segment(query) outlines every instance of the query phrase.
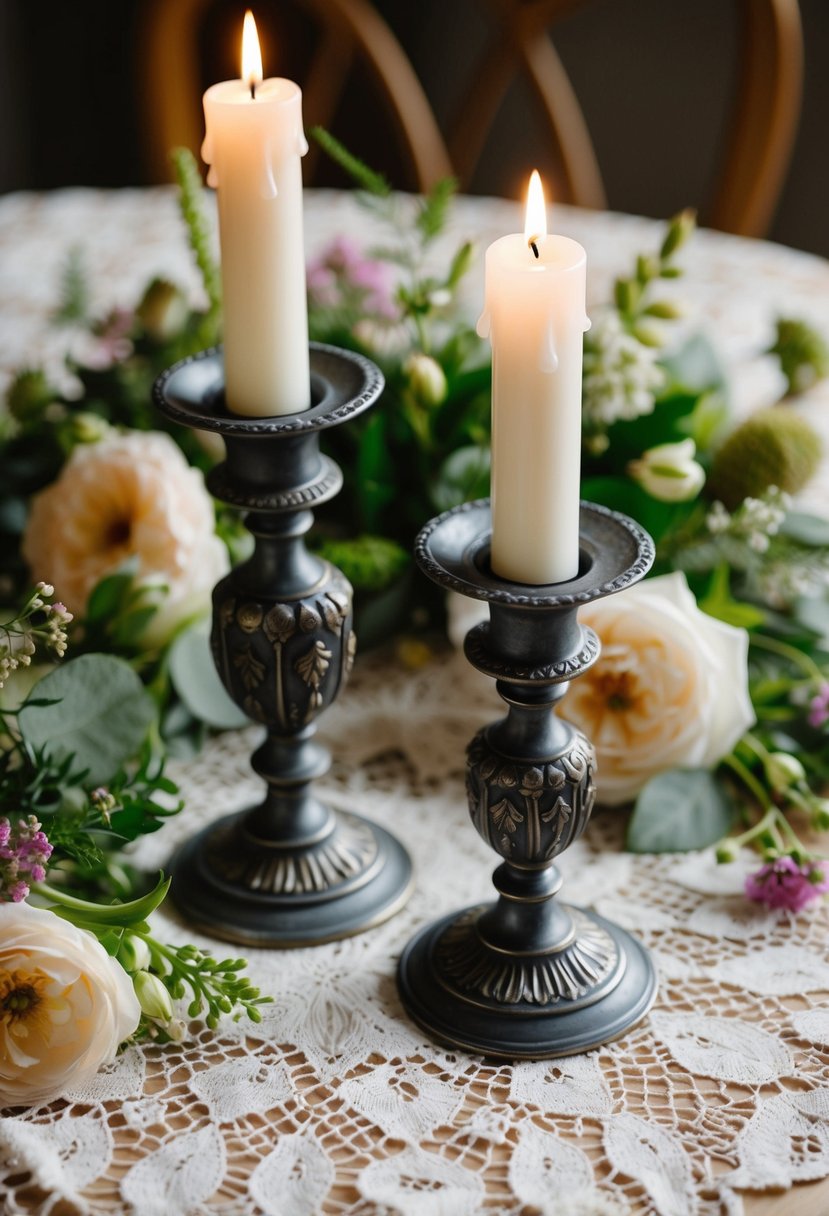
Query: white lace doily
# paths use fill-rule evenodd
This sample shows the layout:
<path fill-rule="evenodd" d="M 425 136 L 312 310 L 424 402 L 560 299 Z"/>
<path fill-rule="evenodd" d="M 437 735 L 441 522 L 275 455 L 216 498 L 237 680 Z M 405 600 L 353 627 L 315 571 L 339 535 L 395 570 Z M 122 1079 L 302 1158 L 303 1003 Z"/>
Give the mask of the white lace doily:
<path fill-rule="evenodd" d="M 829 971 L 824 908 L 791 918 L 747 904 L 740 893 L 748 860 L 719 868 L 710 854 L 643 858 L 621 853 L 619 816 L 603 813 L 561 860 L 571 895 L 637 933 L 652 951 L 660 972 L 659 1000 L 649 1020 L 626 1037 L 590 1055 L 546 1063 L 499 1066 L 433 1046 L 402 1014 L 394 987 L 394 961 L 404 943 L 425 920 L 486 897 L 496 859 L 469 825 L 460 770 L 466 743 L 478 726 L 499 713 L 495 690 L 453 653 L 413 674 L 387 654 L 360 659 L 353 683 L 322 722 L 336 762 L 323 786 L 332 803 L 372 816 L 399 836 L 414 856 L 418 886 L 408 907 L 387 925 L 347 941 L 306 951 L 248 951 L 252 979 L 275 998 L 259 1026 L 228 1023 L 178 1046 L 133 1048 L 87 1086 L 46 1108 L 0 1119 L 0 1210 L 3 1216 L 130 1213 L 143 1216 L 468 1216 L 479 1213 L 557 1216 L 734 1216 L 752 1212 L 745 1191 L 786 1188 L 829 1175 Z M 185 277 L 189 271 L 168 194 L 68 192 L 48 199 L 0 199 L 0 308 L 4 371 L 59 349 L 43 325 L 61 255 L 74 238 L 88 243 L 98 300 L 128 302 L 154 270 Z M 775 393 L 769 363 L 748 358 L 767 344 L 776 310 L 805 313 L 829 330 L 829 269 L 817 259 L 760 244 L 703 233 L 685 292 L 706 314 L 733 365 L 749 370 L 737 386 L 747 406 Z M 141 842 L 140 861 L 160 865 L 176 842 L 209 819 L 258 798 L 260 784 L 247 765 L 256 730 L 215 739 L 196 762 L 175 768 L 188 809 L 160 833 Z M 626 266 L 632 251 L 657 239 L 649 221 L 563 212 L 565 227 L 588 246 L 600 280 Z M 355 219 L 351 202 L 337 197 L 311 201 L 308 226 L 315 245 Z M 508 204 L 468 202 L 455 221 L 492 237 L 511 224 Z M 224 956 L 229 949 L 193 934 L 169 912 L 155 917 L 158 936 L 198 941 Z M 789 1194 L 775 1212 L 800 1214 L 802 1200 Z M 803 407 L 818 412 L 828 397 L 824 387 Z"/>

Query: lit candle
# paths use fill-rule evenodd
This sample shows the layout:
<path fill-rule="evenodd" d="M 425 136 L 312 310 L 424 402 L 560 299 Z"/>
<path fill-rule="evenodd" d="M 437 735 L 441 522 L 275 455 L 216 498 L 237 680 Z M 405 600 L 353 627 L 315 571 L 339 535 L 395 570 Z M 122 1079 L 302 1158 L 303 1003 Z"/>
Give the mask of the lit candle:
<path fill-rule="evenodd" d="M 231 411 L 248 416 L 286 415 L 304 410 L 310 406 L 310 386 L 303 235 L 301 158 L 308 149 L 302 129 L 301 91 L 295 83 L 281 78 L 262 79 L 261 55 L 252 14 L 246 13 L 242 55 L 242 79 L 212 85 L 203 96 L 207 132 L 201 154 L 210 166 L 208 184 L 217 188 L 222 269 L 226 403 Z"/>
<path fill-rule="evenodd" d="M 485 309 L 478 323 L 478 335 L 490 338 L 492 349 L 492 528 L 491 561 L 493 573 L 512 581 L 539 585 L 565 581 L 577 575 L 579 564 L 579 507 L 583 333 L 591 325 L 586 315 L 586 257 L 584 249 L 572 239 L 547 233 L 544 197 L 539 176 L 534 172 L 530 182 L 524 235 L 512 233 L 497 240 L 486 251 Z"/>

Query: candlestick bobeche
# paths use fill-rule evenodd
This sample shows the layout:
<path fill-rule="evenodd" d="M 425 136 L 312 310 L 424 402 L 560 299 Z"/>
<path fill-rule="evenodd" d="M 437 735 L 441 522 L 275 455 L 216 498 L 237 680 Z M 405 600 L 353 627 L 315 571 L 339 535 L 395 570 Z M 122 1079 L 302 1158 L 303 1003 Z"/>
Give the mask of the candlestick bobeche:
<path fill-rule="evenodd" d="M 315 718 L 336 698 L 352 666 L 355 648 L 350 585 L 338 569 L 308 551 L 303 540 L 314 519 L 310 510 L 337 495 L 343 480 L 338 466 L 319 451 L 320 433 L 367 410 L 380 396 L 384 382 L 376 366 L 359 355 L 318 344 L 310 344 L 312 406 L 308 411 L 275 417 L 246 417 L 226 411 L 221 352 L 207 350 L 168 369 L 155 384 L 155 403 L 166 416 L 181 424 L 219 433 L 225 441 L 227 458 L 210 472 L 206 483 L 216 497 L 247 511 L 246 524 L 256 540 L 253 554 L 217 584 L 213 596 L 212 652 L 223 684 L 244 713 L 267 726 L 267 737 L 251 761 L 268 786 L 262 803 L 214 822 L 185 844 L 172 861 L 174 900 L 188 920 L 227 940 L 262 946 L 310 945 L 355 934 L 389 917 L 403 905 L 411 889 L 411 861 L 397 839 L 377 825 L 352 813 L 336 813 L 314 795 L 310 783 L 329 769 L 328 751 L 312 741 Z"/>
<path fill-rule="evenodd" d="M 444 587 L 489 603 L 490 620 L 468 632 L 464 650 L 473 667 L 497 680 L 496 689 L 508 707 L 507 716 L 478 732 L 467 752 L 467 787 L 470 815 L 479 834 L 504 860 L 493 875 L 498 901 L 467 908 L 426 926 L 408 943 L 399 963 L 398 982 L 403 1004 L 414 1020 L 442 1042 L 501 1058 L 545 1058 L 584 1052 L 622 1034 L 644 1016 L 656 995 L 656 978 L 650 958 L 635 937 L 593 912 L 555 900 L 562 881 L 553 860 L 585 831 L 595 799 L 595 756 L 589 739 L 553 711 L 570 681 L 591 666 L 600 655 L 597 635 L 577 622 L 578 607 L 634 584 L 646 574 L 655 557 L 651 540 L 633 520 L 599 506 L 581 503 L 579 572 L 570 582 L 541 586 L 509 582 L 492 573 L 489 558 L 491 527 L 488 500 L 459 506 L 429 523 L 418 536 L 415 556 L 426 575 Z"/>

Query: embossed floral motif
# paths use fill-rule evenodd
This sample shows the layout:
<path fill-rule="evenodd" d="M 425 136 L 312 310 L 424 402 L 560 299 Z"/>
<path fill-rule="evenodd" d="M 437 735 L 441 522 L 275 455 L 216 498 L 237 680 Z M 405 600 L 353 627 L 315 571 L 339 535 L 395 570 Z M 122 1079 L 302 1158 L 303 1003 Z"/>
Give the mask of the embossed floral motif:
<path fill-rule="evenodd" d="M 250 645 L 233 656 L 233 666 L 238 670 L 245 689 L 249 692 L 261 684 L 265 670 L 265 666 L 254 654 Z"/>
<path fill-rule="evenodd" d="M 242 630 L 247 633 L 253 633 L 257 631 L 262 623 L 263 615 L 263 610 L 260 604 L 252 602 L 246 602 L 239 605 L 236 614 L 236 618 L 239 625 Z"/>
<path fill-rule="evenodd" d="M 329 669 L 332 653 L 319 638 L 308 651 L 296 661 L 295 668 L 300 677 L 310 690 L 309 705 L 309 710 L 319 709 L 322 705 L 323 701 L 321 686 L 326 673 Z"/>
<path fill-rule="evenodd" d="M 275 605 L 266 615 L 264 619 L 264 629 L 265 635 L 272 644 L 284 645 L 296 631 L 297 625 L 295 614 L 293 608 L 285 604 L 280 603 Z"/>

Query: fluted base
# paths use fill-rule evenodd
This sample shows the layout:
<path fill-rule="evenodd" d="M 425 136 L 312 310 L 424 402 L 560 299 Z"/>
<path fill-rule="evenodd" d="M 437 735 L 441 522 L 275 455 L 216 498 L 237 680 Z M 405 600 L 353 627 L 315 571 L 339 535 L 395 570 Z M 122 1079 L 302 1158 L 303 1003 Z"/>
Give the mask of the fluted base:
<path fill-rule="evenodd" d="M 490 1057 L 505 1059 L 534 1059 L 562 1057 L 593 1049 L 622 1035 L 645 1017 L 656 995 L 656 977 L 652 962 L 641 944 L 618 926 L 587 910 L 561 905 L 573 920 L 574 934 L 555 951 L 535 954 L 506 953 L 489 946 L 480 933 L 479 919 L 491 904 L 456 912 L 424 928 L 407 945 L 398 965 L 398 985 L 403 1005 L 414 1021 L 440 1042 Z"/>
<path fill-rule="evenodd" d="M 331 813 L 327 829 L 301 846 L 279 844 L 254 835 L 250 811 L 245 811 L 219 820 L 185 843 L 170 862 L 173 878 L 170 896 L 187 922 L 222 940 L 258 947 L 307 947 L 355 935 L 390 918 L 405 904 L 412 890 L 412 866 L 407 851 L 390 833 L 363 817 L 343 812 Z"/>

